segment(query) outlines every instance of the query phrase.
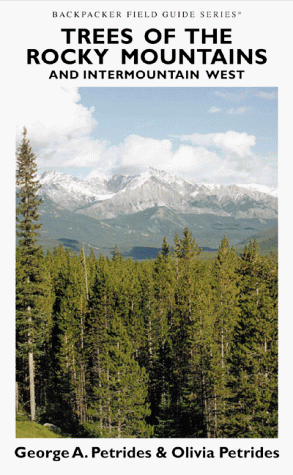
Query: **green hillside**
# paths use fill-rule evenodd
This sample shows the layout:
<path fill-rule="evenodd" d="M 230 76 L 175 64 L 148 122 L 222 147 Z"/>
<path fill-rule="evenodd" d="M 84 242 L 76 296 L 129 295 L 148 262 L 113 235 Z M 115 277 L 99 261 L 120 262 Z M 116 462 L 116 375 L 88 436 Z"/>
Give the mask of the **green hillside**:
<path fill-rule="evenodd" d="M 272 227 L 271 229 L 263 230 L 251 236 L 251 239 L 256 239 L 258 244 L 258 249 L 261 254 L 276 253 L 278 252 L 278 227 Z M 236 250 L 239 251 L 243 249 L 243 247 L 249 243 L 249 238 L 239 243 L 236 247 Z"/>
<path fill-rule="evenodd" d="M 164 207 L 158 207 L 147 209 L 143 211 L 128 215 L 122 215 L 115 218 L 99 220 L 71 212 L 56 205 L 50 199 L 46 198 L 40 208 L 40 212 L 43 229 L 39 240 L 44 248 L 52 248 L 60 244 L 78 252 L 84 241 L 87 253 L 91 245 L 96 255 L 102 254 L 111 257 L 116 244 L 120 252 L 125 257 L 131 257 L 138 260 L 155 257 L 160 249 L 164 236 L 172 246 L 175 233 L 181 234 L 185 227 L 189 228 L 204 251 L 213 251 L 217 250 L 223 237 L 226 236 L 231 244 L 235 246 L 251 236 L 276 226 L 278 220 L 272 219 L 236 219 L 232 217 L 217 216 L 210 214 L 189 214 L 179 213 Z"/>
<path fill-rule="evenodd" d="M 95 219 L 69 211 L 58 205 L 48 198 L 44 197 L 40 207 L 40 215 L 42 227 L 39 243 L 45 250 L 57 247 L 61 244 L 65 247 L 78 252 L 85 242 L 85 251 L 88 255 L 91 246 L 96 256 L 100 254 L 111 258 L 116 244 L 123 257 L 130 257 L 136 260 L 147 258 L 155 258 L 161 249 L 163 238 L 166 237 L 169 244 L 172 245 L 175 233 L 180 235 L 186 227 L 192 232 L 198 244 L 206 254 L 216 252 L 224 235 L 239 253 L 250 238 L 255 236 L 260 244 L 260 252 L 265 253 L 277 248 L 277 219 L 238 219 L 231 217 L 208 214 L 190 214 L 180 213 L 165 207 L 154 207 L 139 212 L 110 219 Z"/>
<path fill-rule="evenodd" d="M 35 423 L 28 421 L 16 421 L 16 438 L 62 438 L 67 437 L 63 435 L 57 434 L 40 424 Z"/>

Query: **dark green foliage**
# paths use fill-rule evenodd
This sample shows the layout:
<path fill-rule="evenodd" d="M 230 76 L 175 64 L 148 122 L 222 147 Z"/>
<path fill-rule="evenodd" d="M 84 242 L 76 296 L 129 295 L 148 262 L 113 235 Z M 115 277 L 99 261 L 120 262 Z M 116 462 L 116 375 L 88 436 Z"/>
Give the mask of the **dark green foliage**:
<path fill-rule="evenodd" d="M 88 412 L 88 420 L 84 425 L 92 437 L 110 437 L 114 438 L 141 437 L 149 437 L 152 433 L 152 428 L 146 424 L 145 419 L 150 413 L 148 406 L 145 402 L 147 394 L 147 375 L 145 369 L 140 367 L 133 357 L 133 348 L 126 331 L 119 317 L 115 314 L 105 333 L 104 338 L 99 345 L 99 358 L 95 380 L 91 387 L 91 399 Z"/>
<path fill-rule="evenodd" d="M 16 182 L 19 189 L 17 194 L 19 201 L 16 211 L 17 219 L 17 234 L 19 238 L 19 244 L 16 254 L 16 359 L 18 391 L 22 404 L 26 407 L 30 405 L 30 412 L 31 418 L 34 422 L 36 415 L 36 407 L 42 405 L 46 396 L 42 381 L 46 383 L 48 379 L 48 374 L 44 361 L 47 355 L 51 329 L 50 313 L 52 301 L 50 275 L 46 267 L 46 261 L 42 250 L 37 244 L 37 239 L 41 226 L 39 222 L 38 208 L 40 204 L 40 200 L 37 195 L 39 187 L 36 172 L 36 158 L 30 146 L 26 129 L 24 129 L 22 141 L 17 151 L 17 169 Z"/>
<path fill-rule="evenodd" d="M 116 247 L 112 259 L 101 256 L 97 259 L 92 251 L 85 259 L 83 252 L 76 254 L 61 247 L 38 259 L 46 273 L 49 291 L 38 306 L 42 308 L 53 306 L 51 326 L 43 326 L 45 338 L 40 338 L 40 351 L 48 355 L 42 407 L 43 415 L 65 431 L 82 437 L 163 437 L 167 438 L 206 437 L 277 437 L 277 268 L 274 259 L 258 255 L 255 243 L 250 243 L 239 258 L 224 237 L 214 261 L 208 262 L 198 259 L 200 251 L 189 230 L 185 229 L 182 237 L 175 236 L 173 251 L 164 238 L 161 252 L 154 261 L 134 262 L 130 259 L 124 260 Z M 22 385 L 26 376 L 20 365 L 17 373 Z M 23 297 L 19 286 L 17 300 Z M 20 266 L 18 272 L 20 276 L 24 269 Z"/>
<path fill-rule="evenodd" d="M 231 382 L 232 404 L 231 411 L 232 417 L 229 423 L 229 433 L 235 437 L 277 437 L 277 358 L 277 267 L 270 259 L 261 257 L 258 252 L 256 241 L 252 241 L 245 247 L 240 264 L 240 292 L 239 301 L 240 315 L 235 330 L 231 359 L 231 368 L 232 378 Z"/>
<path fill-rule="evenodd" d="M 20 238 L 19 248 L 25 253 L 26 264 L 33 269 L 40 248 L 36 244 L 40 228 L 38 209 L 41 201 L 37 196 L 38 189 L 40 188 L 37 178 L 37 174 L 36 157 L 31 148 L 29 142 L 26 129 L 24 128 L 22 141 L 17 151 L 17 166 L 16 183 L 19 188 L 17 195 L 19 202 L 16 212 L 17 216 L 17 226 L 18 230 L 17 234 Z"/>
<path fill-rule="evenodd" d="M 235 329 L 240 311 L 239 306 L 239 292 L 238 283 L 239 279 L 237 272 L 238 260 L 233 248 L 231 249 L 227 240 L 224 236 L 218 252 L 213 269 L 212 281 L 214 304 L 213 316 L 214 334 L 214 348 L 212 360 L 212 365 L 215 376 L 213 384 L 214 424 L 212 431 L 213 437 L 224 437 L 230 436 L 225 431 L 227 416 L 229 409 L 230 396 L 229 389 L 231 376 L 230 375 L 231 348 L 235 337 Z"/>

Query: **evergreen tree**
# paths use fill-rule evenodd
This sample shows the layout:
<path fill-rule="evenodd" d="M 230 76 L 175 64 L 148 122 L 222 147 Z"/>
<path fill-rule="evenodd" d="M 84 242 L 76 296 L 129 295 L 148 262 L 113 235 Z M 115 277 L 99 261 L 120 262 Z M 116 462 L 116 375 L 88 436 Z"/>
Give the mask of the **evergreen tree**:
<path fill-rule="evenodd" d="M 92 393 L 89 411 L 89 420 L 84 426 L 92 436 L 97 437 L 127 438 L 132 437 L 149 437 L 152 433 L 152 428 L 146 424 L 145 419 L 150 413 L 146 400 L 147 394 L 147 375 L 144 368 L 140 368 L 138 363 L 134 360 L 132 344 L 120 319 L 115 315 L 106 331 L 104 340 L 100 346 L 101 350 L 99 362 L 99 370 L 95 384 L 92 389 Z"/>
<path fill-rule="evenodd" d="M 191 233 L 188 228 L 185 228 L 183 232 L 183 236 L 180 240 L 175 233 L 174 241 L 175 247 L 175 255 L 180 258 L 186 261 L 190 261 L 199 255 L 201 250 L 196 242 L 195 244 L 195 238 L 193 238 Z"/>
<path fill-rule="evenodd" d="M 17 369 L 23 368 L 22 383 L 25 372 L 24 358 L 28 360 L 29 391 L 30 397 L 30 417 L 33 422 L 36 417 L 35 378 L 35 359 L 39 357 L 41 352 L 47 315 L 42 302 L 44 296 L 43 273 L 43 257 L 41 249 L 37 244 L 37 240 L 41 227 L 38 210 L 41 201 L 37 195 L 40 186 L 37 177 L 36 157 L 32 150 L 27 135 L 26 129 L 24 127 L 22 141 L 17 151 L 17 169 L 16 182 L 19 189 L 17 193 L 18 203 L 16 212 L 17 216 L 17 234 L 19 238 L 19 246 L 17 254 L 16 281 L 16 320 L 17 342 Z"/>
<path fill-rule="evenodd" d="M 138 360 L 147 371 L 148 375 L 148 399 L 151 405 L 151 417 L 150 421 L 156 422 L 156 411 L 160 398 L 160 394 L 162 390 L 162 381 L 158 365 L 163 336 L 165 331 L 164 324 L 162 320 L 160 312 L 156 311 L 156 304 L 153 274 L 153 263 L 149 261 L 142 262 L 140 277 L 141 289 L 140 308 L 141 322 L 143 326 L 143 336 L 142 340 L 143 344 L 139 354 Z"/>
<path fill-rule="evenodd" d="M 190 349 L 190 364 L 188 378 L 188 394 L 187 403 L 189 403 L 190 422 L 189 437 L 203 437 L 208 438 L 213 437 L 214 417 L 214 395 L 215 373 L 213 362 L 214 356 L 217 353 L 215 339 L 214 299 L 212 285 L 212 275 L 210 265 L 202 262 L 198 265 L 198 270 L 195 278 L 194 309 L 191 318 L 192 319 L 188 334 Z"/>
<path fill-rule="evenodd" d="M 155 395 L 150 396 L 152 412 L 152 419 L 155 425 L 155 437 L 171 437 L 171 431 L 172 421 L 171 398 L 172 374 L 172 345 L 171 336 L 172 318 L 175 305 L 175 268 L 172 261 L 170 248 L 165 237 L 162 244 L 162 249 L 155 260 L 153 267 L 154 295 L 155 299 L 154 304 L 154 309 L 157 323 L 155 327 L 157 334 L 157 356 L 154 369 L 156 393 Z"/>
<path fill-rule="evenodd" d="M 228 410 L 229 398 L 230 362 L 232 345 L 234 338 L 234 330 L 238 321 L 239 309 L 239 294 L 237 270 L 238 260 L 234 249 L 230 248 L 228 240 L 224 237 L 219 248 L 218 254 L 213 267 L 213 278 L 212 282 L 214 294 L 214 340 L 213 359 L 212 363 L 213 369 L 213 396 L 214 414 L 213 437 L 219 437 L 228 436 L 225 434 L 226 414 Z"/>
<path fill-rule="evenodd" d="M 185 437 L 190 435 L 191 425 L 189 397 L 189 377 L 191 370 L 191 355 L 190 336 L 194 323 L 196 304 L 195 293 L 196 295 L 196 289 L 195 285 L 198 268 L 197 257 L 201 251 L 193 238 L 191 232 L 185 227 L 182 239 L 175 235 L 174 242 L 175 245 L 174 254 L 176 270 L 176 282 L 174 296 L 175 305 L 172 313 L 170 333 L 172 349 L 172 367 L 171 400 L 173 415 L 175 433 L 177 437 Z"/>
<path fill-rule="evenodd" d="M 271 268 L 272 263 L 257 252 L 257 242 L 251 240 L 245 248 L 241 259 L 240 272 L 241 277 L 239 302 L 240 306 L 240 313 L 239 320 L 235 328 L 235 336 L 232 349 L 231 364 L 232 379 L 231 383 L 232 403 L 230 408 L 229 427 L 230 436 L 237 437 L 277 437 L 277 431 L 277 305 L 276 286 L 277 272 L 275 267 Z"/>
<path fill-rule="evenodd" d="M 87 288 L 85 282 L 83 259 L 82 251 L 79 256 L 75 255 L 69 257 L 67 269 L 68 274 L 57 319 L 58 331 L 60 380 L 59 387 L 63 391 L 60 391 L 59 399 L 62 394 L 64 404 L 67 400 L 67 405 L 76 419 L 80 424 L 86 421 L 86 379 L 85 375 L 87 358 L 85 349 L 86 345 L 87 303 Z"/>
<path fill-rule="evenodd" d="M 135 357 L 138 361 L 140 351 L 144 344 L 145 339 L 144 328 L 144 324 L 142 312 L 142 296 L 141 273 L 141 265 L 128 258 L 121 267 L 121 263 L 116 262 L 113 270 L 116 277 L 119 271 L 120 275 L 119 284 L 117 288 L 117 304 L 116 308 L 126 328 L 132 343 Z"/>
<path fill-rule="evenodd" d="M 166 260 L 170 254 L 170 246 L 168 245 L 166 237 L 164 237 L 163 240 L 162 247 L 162 251 L 160 253 L 161 256 Z"/>
<path fill-rule="evenodd" d="M 113 253 L 112 261 L 119 261 L 123 260 L 123 258 L 121 254 L 119 252 L 117 245 L 115 245 Z"/>

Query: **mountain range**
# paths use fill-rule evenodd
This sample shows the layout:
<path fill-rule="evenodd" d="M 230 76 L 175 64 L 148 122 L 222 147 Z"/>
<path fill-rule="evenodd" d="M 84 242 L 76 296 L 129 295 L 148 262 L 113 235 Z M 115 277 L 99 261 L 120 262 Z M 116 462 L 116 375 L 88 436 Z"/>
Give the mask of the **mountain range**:
<path fill-rule="evenodd" d="M 54 171 L 44 173 L 40 178 L 42 189 L 41 193 L 71 211 L 98 219 L 104 218 L 108 219 L 123 215 L 131 214 L 158 206 L 172 209 L 178 212 L 194 214 L 209 214 L 239 218 L 277 218 L 277 190 L 258 185 L 212 185 L 192 183 L 181 178 L 150 167 L 148 170 L 138 175 L 133 176 L 115 175 L 108 180 L 97 177 L 90 179 L 82 179 Z"/>
<path fill-rule="evenodd" d="M 40 241 L 45 247 L 52 247 L 60 243 L 78 250 L 83 243 L 99 252 L 110 256 L 116 244 L 124 256 L 131 256 L 135 258 L 154 257 L 160 249 L 164 235 L 171 245 L 176 231 L 180 236 L 185 226 L 190 229 L 199 245 L 206 249 L 217 249 L 225 234 L 232 245 L 236 245 L 261 231 L 276 229 L 278 213 L 278 190 L 261 185 L 225 185 L 198 183 L 192 183 L 187 180 L 150 167 L 144 172 L 135 176 L 115 175 L 108 179 L 97 176 L 86 179 L 79 178 L 54 171 L 45 172 L 39 178 L 41 186 L 39 193 L 43 200 L 40 211 L 43 229 Z"/>

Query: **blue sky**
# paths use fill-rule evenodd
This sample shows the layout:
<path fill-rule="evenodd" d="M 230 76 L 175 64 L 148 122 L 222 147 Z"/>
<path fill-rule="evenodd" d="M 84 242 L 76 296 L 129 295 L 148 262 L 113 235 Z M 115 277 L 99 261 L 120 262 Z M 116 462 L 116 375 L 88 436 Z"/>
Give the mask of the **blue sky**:
<path fill-rule="evenodd" d="M 258 154 L 277 154 L 277 88 L 252 89 L 242 88 L 80 88 L 81 103 L 88 107 L 95 106 L 95 111 L 94 115 L 98 122 L 98 126 L 92 136 L 104 138 L 115 145 L 123 141 L 126 136 L 133 134 L 160 139 L 164 139 L 171 135 L 183 135 L 197 133 L 203 134 L 220 132 L 224 133 L 230 130 L 238 132 L 246 132 L 250 135 L 255 135 L 258 139 L 254 149 Z M 273 99 L 265 99 L 260 92 L 264 92 Z"/>
<path fill-rule="evenodd" d="M 150 165 L 198 182 L 237 183 L 258 183 L 272 186 L 277 186 L 277 115 L 278 105 L 276 88 L 148 88 L 98 88 L 52 88 L 40 97 L 34 95 L 34 101 L 30 101 L 30 118 L 26 102 L 20 106 L 20 120 L 23 114 L 28 132 L 37 155 L 40 172 L 53 169 L 80 176 L 108 176 L 114 173 L 138 173 Z M 18 135 L 22 125 L 20 121 Z"/>

